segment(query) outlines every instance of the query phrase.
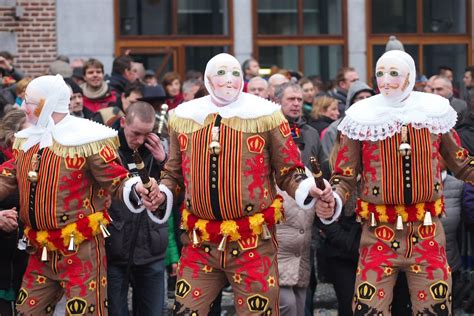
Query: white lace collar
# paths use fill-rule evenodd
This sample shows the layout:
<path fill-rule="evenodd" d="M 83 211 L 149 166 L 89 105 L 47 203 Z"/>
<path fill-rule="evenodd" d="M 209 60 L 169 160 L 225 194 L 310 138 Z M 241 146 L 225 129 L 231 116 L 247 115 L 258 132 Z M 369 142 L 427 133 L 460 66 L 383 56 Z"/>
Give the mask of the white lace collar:
<path fill-rule="evenodd" d="M 457 119 L 457 115 L 447 99 L 437 95 L 419 92 L 412 92 L 408 98 L 401 103 L 401 106 L 395 107 L 387 105 L 384 101 L 383 96 L 377 95 L 360 101 L 351 106 L 346 112 L 346 115 L 337 128 L 343 134 L 351 139 L 360 140 L 378 141 L 392 136 L 400 131 L 402 125 L 411 124 L 415 129 L 428 128 L 430 132 L 436 134 L 448 132 L 455 124 Z"/>
<path fill-rule="evenodd" d="M 238 99 L 228 105 L 220 107 L 216 106 L 212 101 L 210 95 L 183 103 L 174 110 L 177 117 L 188 119 L 191 119 L 200 124 L 203 124 L 207 116 L 212 113 L 217 113 L 224 118 L 238 117 L 244 119 L 250 119 L 273 114 L 275 111 L 280 110 L 280 105 L 247 93 L 242 93 Z"/>

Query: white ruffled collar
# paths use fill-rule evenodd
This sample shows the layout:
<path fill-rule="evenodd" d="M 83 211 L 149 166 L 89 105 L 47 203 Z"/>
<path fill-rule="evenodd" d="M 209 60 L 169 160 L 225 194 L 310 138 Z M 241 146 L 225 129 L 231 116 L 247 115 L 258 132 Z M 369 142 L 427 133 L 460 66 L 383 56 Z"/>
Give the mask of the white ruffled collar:
<path fill-rule="evenodd" d="M 64 146 L 75 146 L 82 145 L 101 140 L 117 136 L 117 132 L 111 128 L 95 122 L 86 119 L 75 117 L 69 114 L 67 114 L 64 118 L 52 127 L 49 132 L 51 139 Z M 26 129 L 16 133 L 15 138 L 24 138 L 37 137 L 36 134 L 31 133 L 36 129 Z M 30 147 L 24 145 L 29 142 L 27 140 L 22 148 L 26 152 Z M 47 146 L 48 147 L 52 145 L 52 143 Z"/>
<path fill-rule="evenodd" d="M 244 119 L 251 119 L 273 114 L 275 111 L 280 110 L 280 105 L 247 93 L 242 93 L 238 99 L 228 105 L 220 107 L 216 106 L 212 101 L 210 95 L 183 103 L 174 110 L 177 117 L 194 120 L 196 122 L 202 125 L 209 114 L 214 113 L 218 113 L 223 118 L 227 118 L 238 117 Z"/>
<path fill-rule="evenodd" d="M 419 92 L 412 92 L 408 98 L 401 103 L 401 106 L 395 107 L 387 105 L 380 94 L 360 101 L 351 106 L 346 112 L 346 115 L 337 128 L 343 134 L 351 139 L 362 140 L 378 141 L 392 136 L 400 131 L 402 125 L 410 124 L 416 129 L 428 128 L 431 133 L 435 134 L 446 133 L 455 125 L 457 118 L 457 113 L 450 105 L 448 100 L 442 97 L 437 95 Z"/>

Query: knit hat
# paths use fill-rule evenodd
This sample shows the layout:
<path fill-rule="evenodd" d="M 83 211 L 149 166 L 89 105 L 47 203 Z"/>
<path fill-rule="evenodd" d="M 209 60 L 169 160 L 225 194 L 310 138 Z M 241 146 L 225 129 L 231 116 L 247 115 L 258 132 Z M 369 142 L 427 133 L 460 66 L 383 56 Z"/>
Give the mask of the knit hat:
<path fill-rule="evenodd" d="M 83 91 L 77 83 L 71 78 L 64 78 L 64 80 L 66 83 L 71 89 L 73 94 L 81 93 L 79 94 L 83 95 Z"/>
<path fill-rule="evenodd" d="M 52 62 L 49 67 L 49 74 L 51 75 L 55 75 L 60 74 L 62 77 L 67 78 L 72 77 L 73 71 L 69 64 L 65 62 L 60 60 L 55 60 L 57 61 Z"/>
<path fill-rule="evenodd" d="M 386 44 L 385 51 L 386 52 L 393 50 L 398 50 L 405 51 L 403 44 L 393 35 L 392 34 L 389 38 L 389 40 Z"/>

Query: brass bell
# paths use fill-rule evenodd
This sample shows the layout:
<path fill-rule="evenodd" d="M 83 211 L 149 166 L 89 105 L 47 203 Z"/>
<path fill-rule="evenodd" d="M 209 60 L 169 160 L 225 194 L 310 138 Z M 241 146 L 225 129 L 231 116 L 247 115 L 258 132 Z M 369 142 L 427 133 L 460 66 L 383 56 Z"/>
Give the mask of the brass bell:
<path fill-rule="evenodd" d="M 29 171 L 27 174 L 27 180 L 31 182 L 36 183 L 38 180 L 38 172 L 34 171 Z"/>
<path fill-rule="evenodd" d="M 25 237 L 24 236 L 26 243 L 26 249 L 25 249 L 27 253 L 31 255 L 35 253 L 36 253 L 37 249 L 34 245 L 31 244 L 29 239 Z"/>
<path fill-rule="evenodd" d="M 426 226 L 430 226 L 434 223 L 432 223 L 432 219 L 430 211 L 426 211 L 424 216 L 423 225 Z"/>
<path fill-rule="evenodd" d="M 221 150 L 221 146 L 219 142 L 217 141 L 212 141 L 209 146 L 209 150 L 211 154 L 218 155 L 220 154 Z"/>
<path fill-rule="evenodd" d="M 75 235 L 71 233 L 70 235 L 70 239 L 68 247 L 68 251 L 74 252 L 75 250 L 74 236 Z"/>
<path fill-rule="evenodd" d="M 198 245 L 202 242 L 201 241 L 199 237 L 197 232 L 197 228 L 194 228 L 193 231 L 192 236 L 193 240 L 192 242 L 194 246 L 200 246 Z"/>
<path fill-rule="evenodd" d="M 375 214 L 374 213 L 370 213 L 370 227 L 375 227 L 377 226 L 377 222 L 375 216 Z"/>
<path fill-rule="evenodd" d="M 47 262 L 48 260 L 48 253 L 46 245 L 45 247 L 44 245 L 42 249 L 41 260 L 43 262 Z"/>
<path fill-rule="evenodd" d="M 99 226 L 101 231 L 104 238 L 108 238 L 110 235 L 110 234 L 105 225 L 101 223 Z"/>
<path fill-rule="evenodd" d="M 411 147 L 408 143 L 401 143 L 399 147 L 399 151 L 402 156 L 407 156 L 411 155 L 412 148 Z"/>
<path fill-rule="evenodd" d="M 269 240 L 271 237 L 271 233 L 266 223 L 263 223 L 262 226 L 262 239 L 265 240 Z"/>
<path fill-rule="evenodd" d="M 397 215 L 396 228 L 398 230 L 403 230 L 403 220 L 401 215 Z"/>
<path fill-rule="evenodd" d="M 228 235 L 224 235 L 217 248 L 217 250 L 222 251 L 222 252 L 225 251 L 226 243 L 227 243 L 227 239 Z"/>

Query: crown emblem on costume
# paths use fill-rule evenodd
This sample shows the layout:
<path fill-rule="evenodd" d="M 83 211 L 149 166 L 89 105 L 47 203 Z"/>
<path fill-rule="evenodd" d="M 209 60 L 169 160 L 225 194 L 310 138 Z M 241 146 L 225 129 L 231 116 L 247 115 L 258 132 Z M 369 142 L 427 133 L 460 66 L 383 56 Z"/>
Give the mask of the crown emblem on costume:
<path fill-rule="evenodd" d="M 434 236 L 436 231 L 436 224 L 434 223 L 431 224 L 433 225 L 420 225 L 418 228 L 418 232 L 421 238 L 424 239 L 430 238 Z"/>
<path fill-rule="evenodd" d="M 258 294 L 251 296 L 247 299 L 247 303 L 250 311 L 252 312 L 261 311 L 265 311 L 269 302 L 269 299 L 259 294 Z"/>
<path fill-rule="evenodd" d="M 85 312 L 87 306 L 87 302 L 84 299 L 76 297 L 67 302 L 66 305 L 66 309 L 70 315 L 83 315 Z"/>
<path fill-rule="evenodd" d="M 380 226 L 375 229 L 375 234 L 380 240 L 387 241 L 391 241 L 393 238 L 395 234 L 393 230 L 389 227 L 384 225 L 382 226 Z"/>
<path fill-rule="evenodd" d="M 99 153 L 99 154 L 102 159 L 107 163 L 108 163 L 116 159 L 116 153 L 113 149 L 108 146 L 103 146 Z"/>
<path fill-rule="evenodd" d="M 258 237 L 255 235 L 253 235 L 247 238 L 238 240 L 238 242 L 242 250 L 247 250 L 254 249 L 257 247 L 258 243 Z"/>
<path fill-rule="evenodd" d="M 65 164 L 67 169 L 80 170 L 85 164 L 85 159 L 84 157 L 80 157 L 77 155 L 76 155 L 73 157 L 67 156 L 65 159 Z"/>
<path fill-rule="evenodd" d="M 439 281 L 434 284 L 430 286 L 430 290 L 431 294 L 435 300 L 443 300 L 446 298 L 448 290 L 448 286 L 445 282 L 441 281 Z"/>
<path fill-rule="evenodd" d="M 28 297 L 28 292 L 23 288 L 21 288 L 18 294 L 17 301 L 16 300 L 16 305 L 21 305 L 25 302 Z"/>
<path fill-rule="evenodd" d="M 279 128 L 280 130 L 280 131 L 284 137 L 288 137 L 291 133 L 291 129 L 288 122 L 285 122 L 281 123 Z"/>
<path fill-rule="evenodd" d="M 372 285 L 367 282 L 364 282 L 358 286 L 357 292 L 359 299 L 365 300 L 369 300 L 370 301 L 373 297 L 376 291 L 376 288 Z"/>
<path fill-rule="evenodd" d="M 247 139 L 247 145 L 250 152 L 255 153 L 262 153 L 265 143 L 265 142 L 264 138 L 259 135 L 255 135 L 250 137 Z"/>
<path fill-rule="evenodd" d="M 177 282 L 176 287 L 176 295 L 182 298 L 184 298 L 190 291 L 191 290 L 191 286 L 185 280 L 181 280 Z"/>
<path fill-rule="evenodd" d="M 188 142 L 188 138 L 186 134 L 181 133 L 178 137 L 179 145 L 180 145 L 180 149 L 181 151 L 185 151 L 187 148 Z"/>

